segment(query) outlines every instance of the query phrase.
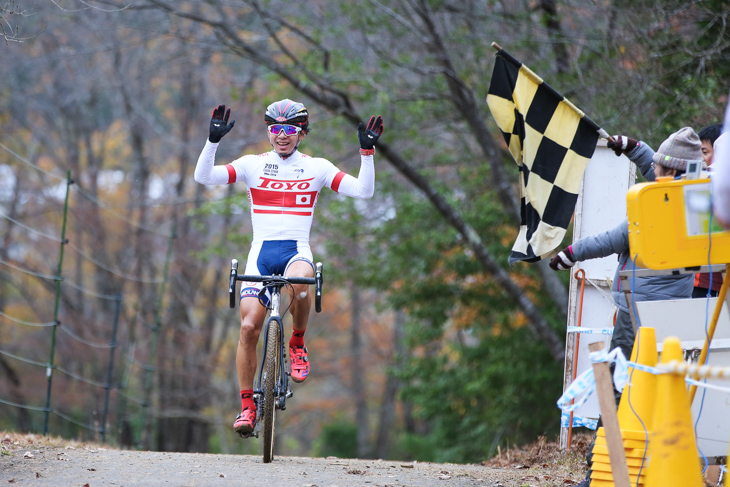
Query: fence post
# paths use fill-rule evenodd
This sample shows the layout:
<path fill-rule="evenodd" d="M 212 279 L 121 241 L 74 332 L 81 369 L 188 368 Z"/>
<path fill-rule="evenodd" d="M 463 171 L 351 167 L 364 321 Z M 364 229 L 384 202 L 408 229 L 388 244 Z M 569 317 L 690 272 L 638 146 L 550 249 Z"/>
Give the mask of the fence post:
<path fill-rule="evenodd" d="M 43 434 L 48 435 L 49 424 L 50 406 L 52 387 L 52 376 L 57 328 L 60 323 L 58 319 L 58 313 L 60 298 L 62 275 L 62 269 L 64 253 L 64 245 L 68 242 L 65 237 L 66 232 L 69 192 L 70 185 L 72 184 L 70 169 L 67 173 L 67 186 L 64 207 L 59 259 L 56 278 L 55 300 L 54 307 L 54 325 L 52 329 L 51 345 L 48 363 L 46 371 L 47 381 L 47 393 Z"/>
<path fill-rule="evenodd" d="M 121 295 L 117 295 L 115 299 L 116 303 L 115 314 L 114 318 L 112 335 L 110 343 L 110 355 L 105 388 L 105 401 L 101 424 L 101 440 L 104 444 L 106 437 L 106 431 L 107 419 L 109 408 L 110 392 L 112 387 L 113 369 L 115 350 L 117 346 L 117 332 L 119 320 L 121 304 Z"/>

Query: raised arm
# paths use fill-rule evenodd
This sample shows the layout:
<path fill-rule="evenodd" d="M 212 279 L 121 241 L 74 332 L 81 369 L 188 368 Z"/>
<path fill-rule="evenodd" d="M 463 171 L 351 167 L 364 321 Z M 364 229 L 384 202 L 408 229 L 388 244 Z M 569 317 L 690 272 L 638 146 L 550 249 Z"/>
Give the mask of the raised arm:
<path fill-rule="evenodd" d="M 230 115 L 230 108 L 226 109 L 226 105 L 219 105 L 213 112 L 209 128 L 209 137 L 198 159 L 194 173 L 194 180 L 199 183 L 209 185 L 229 184 L 229 171 L 223 166 L 215 167 L 215 154 L 221 138 L 231 130 L 235 124 L 235 120 L 228 123 Z"/>
<path fill-rule="evenodd" d="M 358 138 L 360 143 L 361 165 L 359 174 L 357 178 L 340 172 L 335 178 L 331 188 L 341 194 L 352 197 L 365 199 L 373 197 L 374 191 L 374 159 L 375 145 L 383 131 L 383 122 L 381 116 L 371 116 L 366 127 L 362 122 L 358 127 Z"/>
<path fill-rule="evenodd" d="M 655 181 L 655 177 L 652 165 L 653 163 L 654 150 L 645 142 L 636 140 L 623 135 L 614 135 L 614 142 L 610 141 L 606 145 L 615 152 L 617 156 L 624 154 L 633 162 L 637 165 L 643 177 L 648 181 Z"/>

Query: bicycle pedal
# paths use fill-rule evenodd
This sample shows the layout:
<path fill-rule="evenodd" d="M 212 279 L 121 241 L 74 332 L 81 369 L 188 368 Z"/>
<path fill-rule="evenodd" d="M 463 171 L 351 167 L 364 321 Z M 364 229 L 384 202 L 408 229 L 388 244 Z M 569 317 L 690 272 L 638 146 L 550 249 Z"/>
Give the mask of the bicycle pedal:
<path fill-rule="evenodd" d="M 241 438 L 258 438 L 259 436 L 258 427 L 256 427 L 255 430 L 249 433 L 238 433 Z"/>

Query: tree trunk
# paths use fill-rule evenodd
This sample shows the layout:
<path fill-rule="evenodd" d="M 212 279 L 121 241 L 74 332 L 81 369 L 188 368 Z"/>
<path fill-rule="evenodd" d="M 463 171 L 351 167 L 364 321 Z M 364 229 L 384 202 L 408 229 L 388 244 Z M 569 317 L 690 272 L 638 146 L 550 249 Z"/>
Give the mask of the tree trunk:
<path fill-rule="evenodd" d="M 566 48 L 565 40 L 562 35 L 562 29 L 559 15 L 557 9 L 557 4 L 556 0 L 541 0 L 540 7 L 543 11 L 543 21 L 548 31 L 548 35 L 552 43 L 558 74 L 563 74 L 568 72 L 570 67 L 570 61 L 568 52 Z"/>
<path fill-rule="evenodd" d="M 357 429 L 358 458 L 369 458 L 369 446 L 368 442 L 369 432 L 367 401 L 367 393 L 364 379 L 366 372 L 365 364 L 362 359 L 361 319 L 362 309 L 360 288 L 357 283 L 351 281 L 350 286 L 351 310 L 351 342 L 350 346 L 351 366 L 351 385 L 353 397 L 355 404 L 355 422 Z"/>
<path fill-rule="evenodd" d="M 12 400 L 18 404 L 27 405 L 27 400 L 22 392 L 22 384 L 16 372 L 4 358 L 4 357 L 0 355 L 0 370 L 7 378 L 11 386 L 9 389 L 9 393 Z M 22 432 L 30 432 L 32 428 L 32 422 L 28 410 L 22 407 L 18 407 L 16 422 L 18 429 Z"/>
<path fill-rule="evenodd" d="M 375 458 L 388 458 L 390 442 L 390 432 L 394 424 L 398 390 L 400 386 L 400 381 L 393 372 L 388 372 L 379 409 L 379 420 L 378 433 L 375 448 Z M 391 358 L 390 365 L 392 369 L 399 370 L 404 361 L 406 349 L 404 341 L 405 331 L 405 312 L 401 310 L 396 310 L 395 315 L 393 334 L 393 354 Z"/>

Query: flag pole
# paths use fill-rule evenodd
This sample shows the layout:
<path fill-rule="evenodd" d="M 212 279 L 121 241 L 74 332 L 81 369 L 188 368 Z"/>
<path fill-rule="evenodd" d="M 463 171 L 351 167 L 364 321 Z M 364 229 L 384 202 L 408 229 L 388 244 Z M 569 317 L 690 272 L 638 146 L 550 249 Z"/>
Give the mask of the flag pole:
<path fill-rule="evenodd" d="M 596 130 L 600 136 L 611 141 L 611 142 L 615 142 L 615 139 L 607 133 L 604 129 L 600 127 L 588 117 L 583 113 L 583 119 L 584 118 L 597 128 Z M 523 65 L 515 59 L 505 51 L 503 49 L 500 45 L 493 41 L 491 44 L 492 47 L 508 59 L 516 64 Z M 560 95 L 567 103 L 573 107 L 580 113 L 582 113 L 576 106 Z M 544 84 L 549 87 L 546 83 Z"/>

